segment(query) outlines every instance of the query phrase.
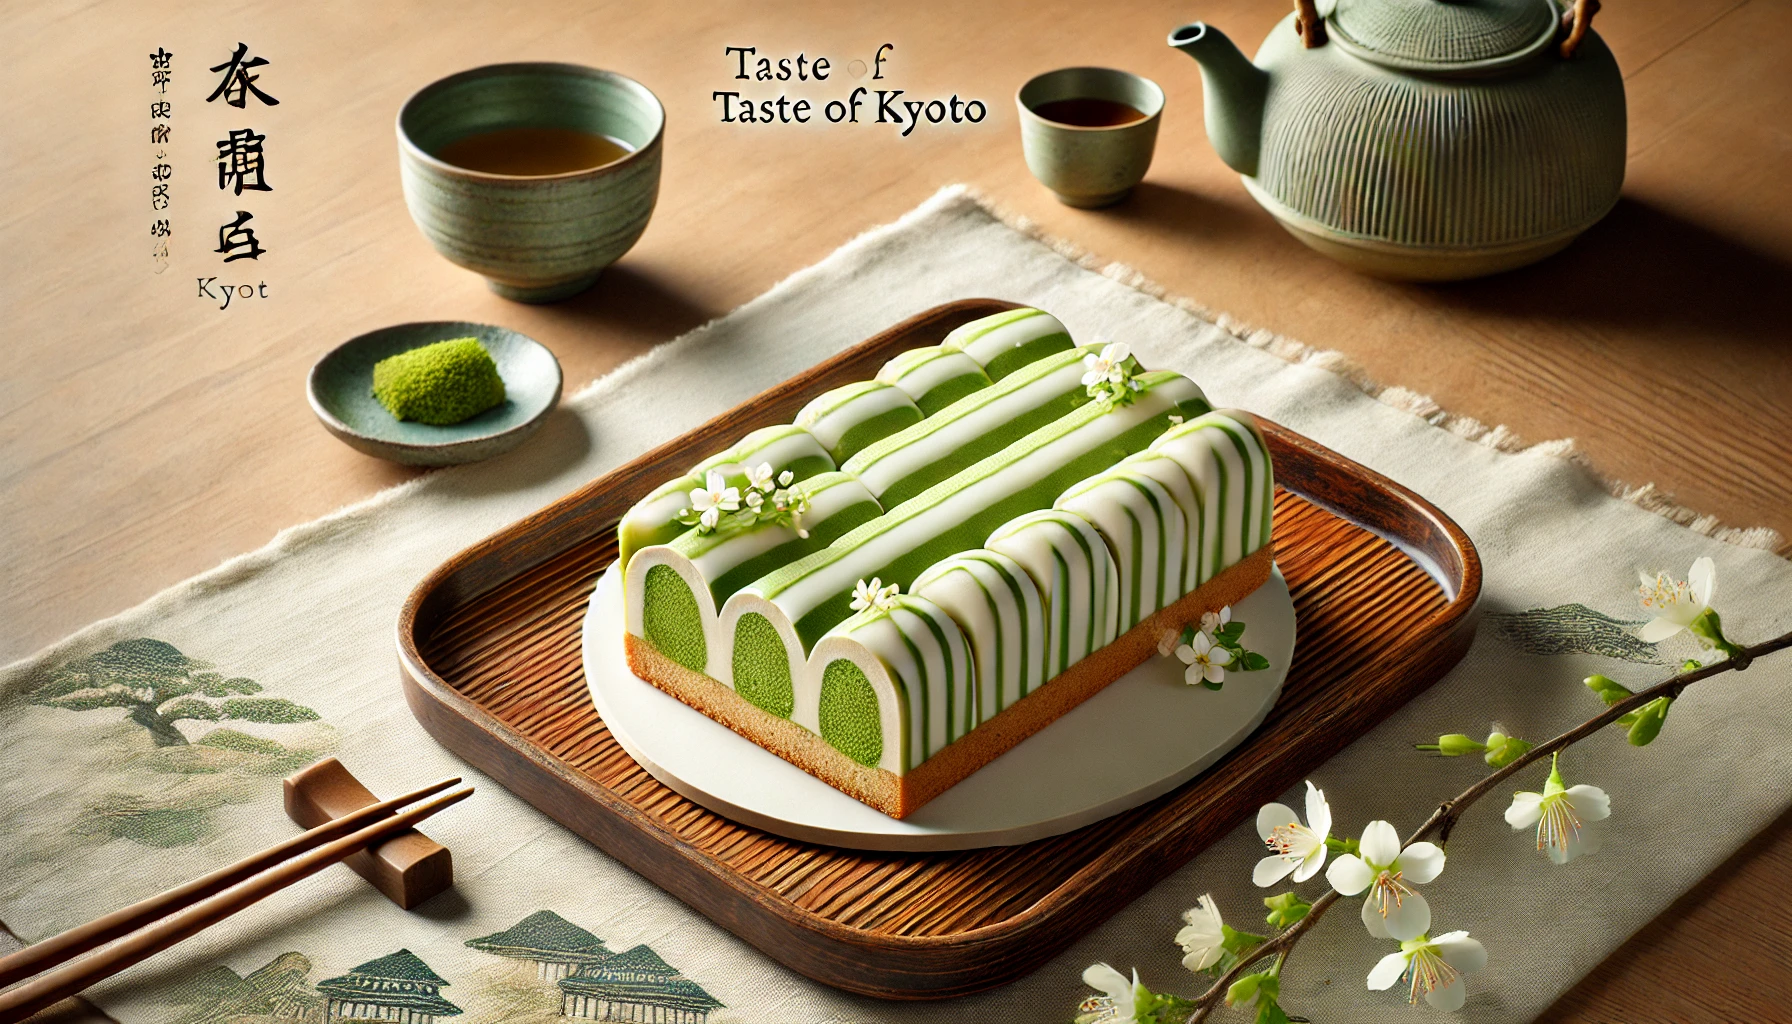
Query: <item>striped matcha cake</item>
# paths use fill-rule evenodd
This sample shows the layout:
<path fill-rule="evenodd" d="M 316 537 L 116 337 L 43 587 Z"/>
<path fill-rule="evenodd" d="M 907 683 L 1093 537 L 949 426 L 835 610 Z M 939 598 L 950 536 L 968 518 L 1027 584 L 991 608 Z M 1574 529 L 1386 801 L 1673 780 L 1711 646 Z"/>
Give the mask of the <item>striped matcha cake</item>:
<path fill-rule="evenodd" d="M 1061 322 L 1039 309 L 1017 309 L 963 325 L 937 346 L 900 353 L 872 379 L 820 394 L 789 424 L 757 430 L 651 493 L 618 524 L 629 662 L 639 676 L 857 799 L 902 818 L 1145 660 L 1162 634 L 1253 592 L 1269 576 L 1273 472 L 1264 439 L 1248 413 L 1212 409 L 1195 382 L 1172 371 L 1145 372 L 1123 352 L 1077 348 Z"/>

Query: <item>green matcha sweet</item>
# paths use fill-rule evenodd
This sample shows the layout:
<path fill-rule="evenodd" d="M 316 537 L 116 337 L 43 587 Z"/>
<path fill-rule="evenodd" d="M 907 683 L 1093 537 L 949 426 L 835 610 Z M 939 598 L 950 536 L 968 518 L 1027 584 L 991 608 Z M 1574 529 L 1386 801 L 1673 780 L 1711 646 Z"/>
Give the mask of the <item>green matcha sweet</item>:
<path fill-rule="evenodd" d="M 464 337 L 429 344 L 383 359 L 374 366 L 372 394 L 395 418 L 433 425 L 454 425 L 504 402 L 506 389 L 491 355 L 475 337 Z"/>

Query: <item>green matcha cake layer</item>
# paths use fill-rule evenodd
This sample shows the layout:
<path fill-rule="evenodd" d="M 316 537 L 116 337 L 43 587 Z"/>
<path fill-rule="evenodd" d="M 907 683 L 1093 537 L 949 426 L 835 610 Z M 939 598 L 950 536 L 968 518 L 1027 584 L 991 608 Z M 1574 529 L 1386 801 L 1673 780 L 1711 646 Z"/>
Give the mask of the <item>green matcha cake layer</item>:
<path fill-rule="evenodd" d="M 907 393 L 891 384 L 873 380 L 853 383 L 827 392 L 808 403 L 795 417 L 795 424 L 808 430 L 840 465 L 869 445 L 921 421 L 925 416 Z"/>
<path fill-rule="evenodd" d="M 893 507 L 1092 400 L 1082 382 L 1082 349 L 1050 355 L 1009 375 L 999 383 L 977 391 L 929 417 L 864 449 L 841 467 L 859 478 L 886 507 Z"/>
<path fill-rule="evenodd" d="M 876 380 L 896 387 L 908 394 L 923 413 L 930 416 L 963 397 L 992 383 L 979 364 L 963 353 L 943 351 L 938 345 L 906 350 L 890 360 L 878 372 Z"/>
<path fill-rule="evenodd" d="M 1194 585 L 1184 586 L 1188 529 L 1184 513 L 1168 489 L 1157 480 L 1123 465 L 1078 483 L 1060 496 L 1053 506 L 1079 515 L 1093 524 L 1106 540 L 1119 571 L 1119 631 L 1127 631 L 1153 613 L 1183 597 Z"/>
<path fill-rule="evenodd" d="M 1092 523 L 1073 513 L 1049 508 L 1017 517 L 995 530 L 985 544 L 989 550 L 1007 556 L 1029 573 L 1041 597 L 1046 626 L 1045 680 L 1053 679 L 1093 652 L 1112 642 L 1119 634 L 1119 572 L 1108 546 Z"/>
<path fill-rule="evenodd" d="M 813 701 L 815 730 L 838 750 L 862 764 L 903 774 L 976 727 L 983 720 L 975 695 L 975 673 L 968 644 L 959 626 L 945 610 L 924 598 L 906 595 L 894 599 L 894 608 L 865 610 L 845 620 L 818 645 L 797 704 L 801 707 Z M 809 716 L 800 712 L 799 725 Z"/>
<path fill-rule="evenodd" d="M 947 352 L 963 352 L 984 368 L 986 374 L 994 381 L 999 381 L 1022 367 L 1047 356 L 1073 347 L 1071 336 L 1062 323 L 1049 313 L 1033 308 L 1022 308 L 992 315 L 972 321 L 952 331 L 940 345 Z"/>
<path fill-rule="evenodd" d="M 1161 371 L 1136 377 L 1142 387 L 1131 404 L 1109 408 L 1090 402 L 836 540 L 829 547 L 758 580 L 730 599 L 730 604 L 752 596 L 775 605 L 794 627 L 805 648 L 811 647 L 827 630 L 847 617 L 855 581 L 875 577 L 907 587 L 931 564 L 947 556 L 982 546 L 990 532 L 1015 516 L 1049 506 L 1064 489 L 1146 447 L 1177 418 L 1195 417 L 1209 408 L 1198 386 L 1178 373 Z"/>
<path fill-rule="evenodd" d="M 1046 682 L 1046 634 L 1044 601 L 1030 574 L 1014 559 L 987 549 L 974 549 L 937 562 L 918 578 L 913 589 L 914 596 L 928 600 L 943 609 L 962 629 L 972 653 L 978 692 L 979 720 L 987 720 Z"/>

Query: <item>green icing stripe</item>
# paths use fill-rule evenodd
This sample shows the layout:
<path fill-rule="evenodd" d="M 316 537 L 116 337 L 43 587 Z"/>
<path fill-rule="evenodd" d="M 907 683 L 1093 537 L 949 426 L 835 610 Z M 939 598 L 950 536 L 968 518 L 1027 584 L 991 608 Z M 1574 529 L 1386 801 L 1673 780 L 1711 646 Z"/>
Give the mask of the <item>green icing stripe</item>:
<path fill-rule="evenodd" d="M 899 388 L 909 395 L 924 414 L 930 416 L 961 398 L 992 383 L 979 364 L 962 353 L 946 352 L 936 346 L 907 350 L 893 358 L 880 369 L 876 379 Z"/>
<path fill-rule="evenodd" d="M 1014 559 L 1032 578 L 1044 604 L 1044 617 L 1048 625 L 1047 656 L 1043 677 L 1049 681 L 1093 651 L 1111 642 L 1118 634 L 1119 573 L 1109 549 L 1095 527 L 1078 515 L 1057 509 L 1030 513 L 1005 524 L 991 535 L 986 547 Z"/>
<path fill-rule="evenodd" d="M 755 582 L 750 589 L 778 604 L 790 617 L 806 649 L 849 614 L 853 583 L 873 576 L 908 587 L 933 561 L 980 546 L 991 530 L 1022 513 L 1044 508 L 1070 484 L 1106 469 L 1125 456 L 1144 448 L 1194 402 L 1206 405 L 1194 383 L 1174 372 L 1162 371 L 1138 377 L 1143 387 L 1133 404 L 1107 410 L 1087 404 L 837 540 L 828 547 Z"/>
<path fill-rule="evenodd" d="M 1176 459 L 1197 482 L 1202 498 L 1203 536 L 1199 562 L 1201 583 L 1206 581 L 1269 541 L 1273 511 L 1273 469 L 1266 445 L 1248 414 L 1222 410 L 1197 417 L 1167 432 L 1151 449 Z"/>
<path fill-rule="evenodd" d="M 860 422 L 848 428 L 843 434 L 833 453 L 836 459 L 843 465 L 855 455 L 871 445 L 917 423 L 924 422 L 924 414 L 911 400 L 907 406 L 898 407 Z"/>
<path fill-rule="evenodd" d="M 941 348 L 950 351 L 962 351 L 983 366 L 990 379 L 998 381 L 1022 367 L 1053 353 L 1074 347 L 1071 337 L 1060 321 L 1043 311 L 1035 309 L 1020 309 L 997 314 L 968 323 L 953 331 L 942 343 Z"/>
<path fill-rule="evenodd" d="M 924 415 L 906 393 L 890 384 L 874 380 L 862 381 L 829 391 L 813 400 L 800 411 L 795 420 L 796 425 L 807 429 L 838 463 L 842 463 L 867 445 L 922 420 Z"/>
<path fill-rule="evenodd" d="M 979 390 L 926 419 L 863 450 L 843 465 L 842 469 L 859 477 L 886 508 L 891 508 L 1091 401 L 1082 382 L 1081 349 L 1049 357 L 1005 378 L 1001 383 Z"/>
<path fill-rule="evenodd" d="M 977 549 L 936 563 L 915 583 L 915 594 L 938 605 L 959 624 L 973 653 L 979 722 L 988 719 L 1044 682 L 1046 630 L 1043 601 L 1031 577 L 1017 562 L 992 550 Z"/>
<path fill-rule="evenodd" d="M 1096 526 L 1112 551 L 1120 570 L 1121 594 L 1120 630 L 1128 630 L 1184 593 L 1186 522 L 1181 509 L 1162 483 L 1129 469 L 1114 469 L 1080 483 L 1059 498 L 1056 507 L 1079 514 Z"/>

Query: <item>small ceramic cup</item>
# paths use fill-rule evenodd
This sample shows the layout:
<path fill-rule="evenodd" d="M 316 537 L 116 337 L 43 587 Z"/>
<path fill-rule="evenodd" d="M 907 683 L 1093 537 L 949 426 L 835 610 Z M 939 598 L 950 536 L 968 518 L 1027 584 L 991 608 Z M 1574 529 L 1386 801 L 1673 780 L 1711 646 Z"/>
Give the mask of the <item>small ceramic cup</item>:
<path fill-rule="evenodd" d="M 474 68 L 434 82 L 414 94 L 400 109 L 397 126 L 403 192 L 412 217 L 431 244 L 449 261 L 483 275 L 496 293 L 518 301 L 540 303 L 568 297 L 592 286 L 601 271 L 628 251 L 643 233 L 656 202 L 661 170 L 664 110 L 652 92 L 636 81 L 612 72 L 562 63 L 513 63 Z M 527 177 L 473 171 L 447 163 L 432 155 L 450 142 L 478 133 L 522 127 L 575 129 L 609 136 L 634 151 L 610 164 L 561 174 Z"/>
<path fill-rule="evenodd" d="M 1065 204 L 1085 208 L 1104 207 L 1124 199 L 1145 175 L 1153 155 L 1164 98 L 1161 88 L 1148 79 L 1124 71 L 1094 67 L 1072 67 L 1046 72 L 1031 79 L 1016 92 L 1024 156 L 1030 172 Z M 1090 127 L 1047 120 L 1035 111 L 1045 104 L 1069 99 L 1099 99 L 1121 103 L 1140 111 L 1145 117 L 1126 124 Z"/>

